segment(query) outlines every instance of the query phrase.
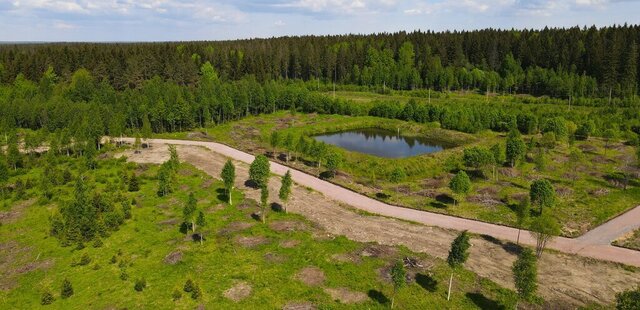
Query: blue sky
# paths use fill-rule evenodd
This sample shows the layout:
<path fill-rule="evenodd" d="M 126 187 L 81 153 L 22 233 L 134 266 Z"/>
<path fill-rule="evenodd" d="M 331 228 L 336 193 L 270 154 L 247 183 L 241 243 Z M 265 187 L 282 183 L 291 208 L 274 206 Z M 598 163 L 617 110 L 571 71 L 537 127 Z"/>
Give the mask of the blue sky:
<path fill-rule="evenodd" d="M 488 28 L 541 28 L 545 26 L 566 27 L 577 25 L 607 25 L 640 22 L 640 1 L 632 0 L 391 0 L 252 0 L 243 1 L 223 0 L 197 0 L 193 1 L 165 0 L 0 0 L 0 41 L 155 41 L 214 40 L 291 35 L 390 32 L 401 30 L 454 30 Z"/>

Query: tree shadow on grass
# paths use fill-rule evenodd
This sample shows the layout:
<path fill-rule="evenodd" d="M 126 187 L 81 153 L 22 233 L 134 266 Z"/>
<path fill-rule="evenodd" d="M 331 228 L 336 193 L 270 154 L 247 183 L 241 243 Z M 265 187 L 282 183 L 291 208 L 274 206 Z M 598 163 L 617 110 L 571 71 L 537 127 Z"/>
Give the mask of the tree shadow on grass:
<path fill-rule="evenodd" d="M 442 204 L 454 204 L 455 202 L 454 198 L 446 194 L 440 194 L 435 197 L 436 201 Z"/>
<path fill-rule="evenodd" d="M 381 292 L 377 290 L 369 290 L 368 293 L 368 297 L 382 305 L 388 304 L 390 301 L 388 297 Z"/>
<path fill-rule="evenodd" d="M 491 236 L 487 235 L 481 235 L 481 238 L 489 242 L 499 246 L 501 247 L 507 252 L 514 255 L 518 255 L 522 250 L 521 246 L 512 242 L 503 242 L 503 241 Z"/>
<path fill-rule="evenodd" d="M 430 292 L 434 292 L 438 289 L 437 288 L 438 281 L 429 275 L 427 275 L 420 273 L 415 274 L 415 279 L 416 283 L 420 285 L 421 287 Z"/>
<path fill-rule="evenodd" d="M 479 293 L 467 293 L 466 296 L 469 299 L 477 306 L 481 309 L 486 310 L 503 310 L 507 309 L 504 306 L 499 303 L 484 296 L 483 294 Z"/>
<path fill-rule="evenodd" d="M 283 206 L 281 204 L 273 202 L 270 206 L 271 210 L 275 211 L 276 212 L 283 212 L 284 210 Z"/>
<path fill-rule="evenodd" d="M 321 178 L 319 179 L 327 180 L 332 178 L 335 177 L 335 173 L 331 171 L 325 171 L 321 173 L 320 173 L 319 177 Z"/>
<path fill-rule="evenodd" d="M 431 202 L 430 205 L 431 207 L 439 209 L 446 209 L 448 207 L 447 205 L 440 202 L 434 201 L 436 202 Z"/>
<path fill-rule="evenodd" d="M 391 197 L 392 196 L 382 192 L 377 192 L 379 193 L 376 193 L 376 198 L 379 199 L 387 199 Z"/>
<path fill-rule="evenodd" d="M 228 202 L 229 200 L 229 198 L 227 194 L 225 189 L 223 188 L 218 188 L 217 190 L 216 188 L 217 198 L 217 199 L 221 201 Z"/>

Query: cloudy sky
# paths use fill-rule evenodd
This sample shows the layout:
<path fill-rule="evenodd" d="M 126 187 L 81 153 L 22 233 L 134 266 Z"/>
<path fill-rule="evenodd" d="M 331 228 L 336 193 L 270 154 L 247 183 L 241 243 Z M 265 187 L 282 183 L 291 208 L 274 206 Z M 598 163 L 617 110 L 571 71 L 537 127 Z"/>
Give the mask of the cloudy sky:
<path fill-rule="evenodd" d="M 640 0 L 383 0 L 195 0 L 191 1 L 173 0 L 0 0 L 0 41 L 149 41 L 214 40 L 291 35 L 390 32 L 401 30 L 440 30 L 492 28 L 540 28 L 547 25 L 556 27 L 580 25 L 595 25 L 599 26 L 640 22 Z"/>

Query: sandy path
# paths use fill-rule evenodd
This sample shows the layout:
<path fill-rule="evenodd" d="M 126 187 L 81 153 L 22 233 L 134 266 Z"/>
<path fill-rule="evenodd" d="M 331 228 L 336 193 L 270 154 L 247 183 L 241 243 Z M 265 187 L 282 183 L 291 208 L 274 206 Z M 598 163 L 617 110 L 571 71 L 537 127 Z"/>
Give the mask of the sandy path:
<path fill-rule="evenodd" d="M 414 251 L 424 252 L 437 257 L 446 258 L 451 241 L 455 238 L 457 231 L 415 224 L 387 217 L 362 215 L 328 196 L 301 186 L 296 172 L 294 179 L 298 184 L 293 188 L 289 211 L 303 215 L 324 228 L 327 232 L 337 235 L 344 235 L 350 239 L 363 242 L 375 242 L 388 245 L 403 245 Z M 612 264 L 559 253 L 546 253 L 541 259 L 539 268 L 540 294 L 553 305 L 582 304 L 590 302 L 609 303 L 614 300 L 616 292 L 632 288 L 640 283 L 640 279 L 636 273 Z M 470 258 L 466 265 L 469 269 L 506 287 L 513 287 L 511 269 L 515 257 L 509 250 L 513 248 L 513 244 L 489 238 L 473 238 Z M 181 159 L 217 178 L 227 158 L 222 150 L 228 147 L 202 142 L 207 148 L 187 145 L 192 141 L 176 141 Z M 168 151 L 164 140 L 155 140 L 152 149 L 144 151 L 140 154 L 126 153 L 130 160 L 138 162 L 153 163 L 161 163 L 168 159 Z M 237 172 L 237 187 L 245 192 L 249 198 L 259 200 L 259 191 L 247 187 L 243 184 L 248 177 L 248 163 L 254 158 L 247 154 L 239 154 L 240 161 L 235 161 Z M 279 178 L 271 178 L 269 185 L 270 197 L 276 197 L 279 186 Z"/>

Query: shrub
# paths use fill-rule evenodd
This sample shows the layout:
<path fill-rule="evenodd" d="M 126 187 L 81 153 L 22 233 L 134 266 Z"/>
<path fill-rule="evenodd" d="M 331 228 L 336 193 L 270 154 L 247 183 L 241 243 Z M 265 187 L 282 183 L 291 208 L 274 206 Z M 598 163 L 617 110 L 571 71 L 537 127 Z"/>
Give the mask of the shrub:
<path fill-rule="evenodd" d="M 175 289 L 172 294 L 172 297 L 174 301 L 181 299 L 182 295 L 182 292 L 180 291 L 181 290 Z"/>
<path fill-rule="evenodd" d="M 68 279 L 64 279 L 63 284 L 62 282 L 61 295 L 60 293 L 61 298 L 65 299 L 71 297 L 74 293 L 74 291 L 71 283 Z"/>
<path fill-rule="evenodd" d="M 143 291 L 146 287 L 146 280 L 143 278 L 139 279 L 137 279 L 134 286 L 134 289 L 139 292 Z"/>
<path fill-rule="evenodd" d="M 52 303 L 55 300 L 53 295 L 48 291 L 46 291 L 42 293 L 40 302 L 42 306 L 43 305 L 48 305 Z"/>
<path fill-rule="evenodd" d="M 78 265 L 85 266 L 83 265 L 88 265 L 92 260 L 90 256 L 86 253 L 84 253 L 79 262 Z"/>
<path fill-rule="evenodd" d="M 126 270 L 122 270 L 120 275 L 120 279 L 124 281 L 126 281 L 128 278 L 128 272 L 127 274 Z"/>
<path fill-rule="evenodd" d="M 192 292 L 194 288 L 195 284 L 194 283 L 191 279 L 188 279 L 185 283 L 184 288 L 183 288 L 185 292 Z"/>
<path fill-rule="evenodd" d="M 200 299 L 201 295 L 202 297 L 202 292 L 199 286 L 197 285 L 196 284 L 193 288 L 193 291 L 191 293 L 191 298 L 195 300 Z"/>

